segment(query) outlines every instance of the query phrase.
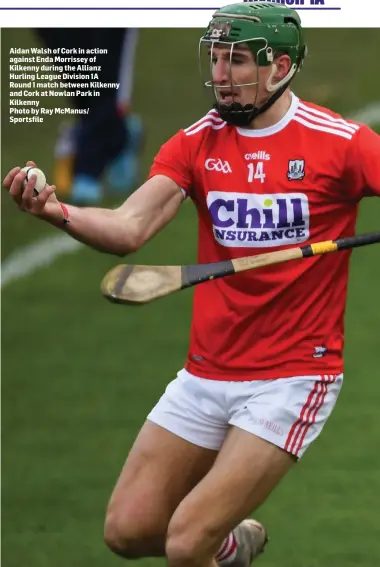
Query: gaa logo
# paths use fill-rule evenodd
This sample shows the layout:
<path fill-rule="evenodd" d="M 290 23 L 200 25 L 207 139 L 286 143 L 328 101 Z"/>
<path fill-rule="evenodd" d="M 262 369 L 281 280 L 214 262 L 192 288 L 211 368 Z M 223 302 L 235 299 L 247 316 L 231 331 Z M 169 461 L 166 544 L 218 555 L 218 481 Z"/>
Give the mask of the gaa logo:
<path fill-rule="evenodd" d="M 210 171 L 213 171 L 222 172 L 223 174 L 232 173 L 232 170 L 230 165 L 228 161 L 224 161 L 219 158 L 220 159 L 216 159 L 210 158 L 205 161 L 205 168 Z"/>

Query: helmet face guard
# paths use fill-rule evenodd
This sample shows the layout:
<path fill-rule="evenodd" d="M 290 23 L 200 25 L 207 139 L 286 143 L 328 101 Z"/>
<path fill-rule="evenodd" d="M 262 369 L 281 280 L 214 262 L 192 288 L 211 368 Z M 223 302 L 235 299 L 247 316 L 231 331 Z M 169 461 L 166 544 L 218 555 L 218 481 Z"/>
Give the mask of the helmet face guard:
<path fill-rule="evenodd" d="M 199 43 L 199 56 L 201 77 L 204 77 L 204 70 L 202 50 L 209 49 L 209 60 L 208 64 L 209 80 L 203 80 L 204 87 L 213 88 L 214 102 L 213 107 L 217 110 L 221 118 L 230 124 L 242 127 L 248 126 L 255 117 L 260 113 L 257 105 L 259 80 L 259 67 L 256 68 L 256 75 L 251 82 L 239 83 L 233 81 L 232 73 L 233 63 L 233 58 L 235 47 L 239 48 L 241 44 L 247 45 L 248 41 L 260 44 L 257 49 L 257 54 L 264 50 L 270 54 L 271 51 L 265 38 L 261 37 L 259 38 L 252 38 L 247 41 L 243 40 L 228 44 L 215 41 L 209 41 L 202 38 Z M 230 78 L 228 84 L 220 85 L 213 81 L 213 57 L 215 44 L 222 46 L 229 47 L 229 74 Z M 234 89 L 248 86 L 256 86 L 256 93 L 251 103 L 243 106 L 240 102 L 234 100 Z M 227 104 L 223 102 L 221 93 L 225 89 L 232 92 L 232 102 Z"/>
<path fill-rule="evenodd" d="M 301 66 L 306 53 L 306 47 L 303 41 L 303 36 L 298 15 L 294 10 L 266 2 L 257 2 L 253 4 L 234 4 L 221 9 L 215 13 L 208 27 L 199 44 L 199 57 L 202 77 L 204 72 L 202 64 L 202 51 L 205 45 L 209 48 L 209 66 L 210 80 L 204 81 L 204 86 L 213 88 L 215 101 L 214 106 L 223 120 L 228 123 L 243 127 L 248 127 L 254 118 L 268 109 L 284 92 Z M 235 47 L 242 44 L 250 50 L 258 67 L 271 66 L 271 71 L 265 86 L 270 95 L 265 103 L 260 106 L 257 105 L 259 78 L 258 68 L 256 79 L 251 82 L 242 84 L 233 83 L 232 74 L 232 60 Z M 215 44 L 224 45 L 230 49 L 230 80 L 228 85 L 221 85 L 215 84 L 212 77 L 213 53 Z M 233 100 L 230 104 L 225 104 L 221 101 L 220 92 L 223 88 L 227 88 L 233 92 L 233 87 L 244 87 L 247 86 L 257 86 L 256 94 L 251 104 L 243 105 Z M 274 61 L 276 53 L 287 53 L 291 60 L 291 66 L 286 76 L 280 81 L 276 83 L 272 82 L 276 69 Z"/>

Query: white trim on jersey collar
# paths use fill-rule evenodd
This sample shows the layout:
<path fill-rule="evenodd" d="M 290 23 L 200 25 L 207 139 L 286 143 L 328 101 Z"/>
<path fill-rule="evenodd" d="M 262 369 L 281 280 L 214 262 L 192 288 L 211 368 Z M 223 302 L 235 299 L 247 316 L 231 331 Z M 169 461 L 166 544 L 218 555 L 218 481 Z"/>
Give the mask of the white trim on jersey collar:
<path fill-rule="evenodd" d="M 280 121 L 273 125 L 269 127 L 260 129 L 246 129 L 238 127 L 236 128 L 239 134 L 243 136 L 250 137 L 263 137 L 275 134 L 285 128 L 292 119 L 297 109 L 299 101 L 298 97 L 291 92 L 292 101 L 288 111 Z"/>

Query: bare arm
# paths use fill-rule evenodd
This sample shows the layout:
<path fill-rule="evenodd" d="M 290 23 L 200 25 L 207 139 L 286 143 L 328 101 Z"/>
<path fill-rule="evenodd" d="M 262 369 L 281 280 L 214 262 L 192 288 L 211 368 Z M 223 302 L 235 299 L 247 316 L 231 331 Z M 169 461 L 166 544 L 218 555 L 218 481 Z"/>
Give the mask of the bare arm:
<path fill-rule="evenodd" d="M 82 208 L 67 205 L 70 223 L 62 226 L 62 221 L 58 225 L 75 238 L 98 250 L 123 256 L 137 250 L 174 218 L 183 199 L 183 195 L 177 184 L 168 177 L 159 175 L 152 178 L 145 183 L 130 196 L 118 209 Z M 57 226 L 56 218 L 52 222 Z M 49 218 L 45 219 L 51 222 Z"/>
<path fill-rule="evenodd" d="M 98 250 L 122 256 L 137 250 L 173 219 L 178 210 L 183 198 L 182 192 L 176 183 L 166 176 L 158 175 L 150 179 L 131 195 L 118 209 L 90 208 L 84 208 L 67 205 L 69 224 L 63 224 L 63 212 L 54 192 L 55 186 L 46 186 L 37 198 L 33 197 L 33 189 L 36 180 L 32 178 L 23 192 L 22 185 L 25 174 L 16 168 L 7 175 L 4 181 L 4 185 L 20 208 L 64 230 L 76 239 Z"/>

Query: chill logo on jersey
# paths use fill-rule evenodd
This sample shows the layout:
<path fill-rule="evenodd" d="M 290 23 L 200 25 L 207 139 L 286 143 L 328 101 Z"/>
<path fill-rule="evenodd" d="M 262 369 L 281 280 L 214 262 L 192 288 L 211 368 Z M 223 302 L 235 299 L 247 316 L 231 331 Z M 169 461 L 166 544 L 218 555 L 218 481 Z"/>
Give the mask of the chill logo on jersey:
<path fill-rule="evenodd" d="M 288 245 L 295 245 L 306 241 L 309 237 L 309 205 L 307 196 L 302 193 L 270 194 L 264 195 L 258 194 L 216 191 L 210 191 L 207 196 L 207 204 L 212 221 L 214 236 L 217 242 L 224 246 L 231 247 L 254 247 L 265 248 Z"/>

